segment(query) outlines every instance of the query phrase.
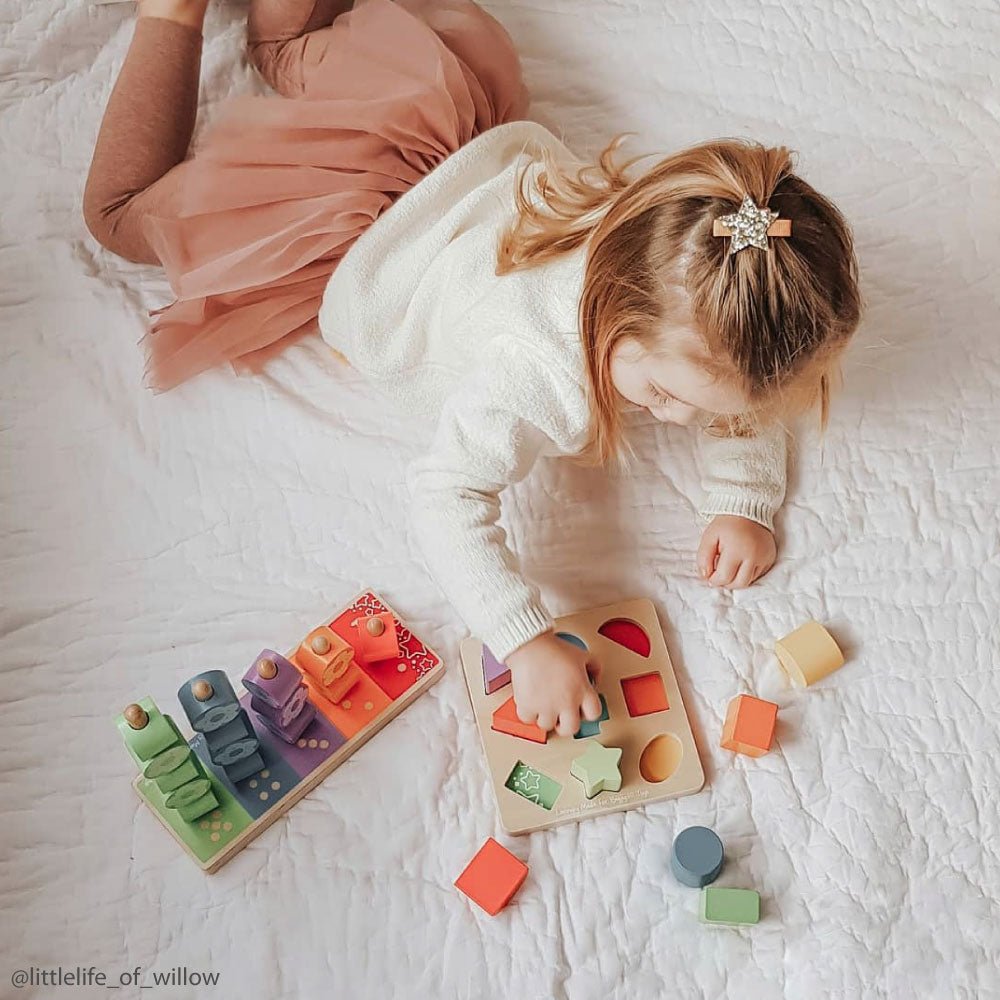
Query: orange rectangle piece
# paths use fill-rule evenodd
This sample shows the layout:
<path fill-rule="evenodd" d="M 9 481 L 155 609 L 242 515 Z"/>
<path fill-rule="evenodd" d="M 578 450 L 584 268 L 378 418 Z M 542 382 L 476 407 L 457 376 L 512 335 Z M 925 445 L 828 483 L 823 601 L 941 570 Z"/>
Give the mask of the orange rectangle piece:
<path fill-rule="evenodd" d="M 457 888 L 492 916 L 498 914 L 507 904 L 523 883 L 528 872 L 528 866 L 492 838 L 489 838 L 454 883 Z"/>

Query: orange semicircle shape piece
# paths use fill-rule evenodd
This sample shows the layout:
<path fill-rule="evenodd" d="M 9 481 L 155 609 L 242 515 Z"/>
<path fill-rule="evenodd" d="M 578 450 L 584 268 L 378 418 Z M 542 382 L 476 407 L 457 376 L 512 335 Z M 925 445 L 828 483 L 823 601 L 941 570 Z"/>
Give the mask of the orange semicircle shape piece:
<path fill-rule="evenodd" d="M 641 626 L 629 619 L 617 618 L 606 621 L 598 630 L 599 634 L 643 657 L 649 657 L 651 650 L 651 644 L 648 636 Z"/>

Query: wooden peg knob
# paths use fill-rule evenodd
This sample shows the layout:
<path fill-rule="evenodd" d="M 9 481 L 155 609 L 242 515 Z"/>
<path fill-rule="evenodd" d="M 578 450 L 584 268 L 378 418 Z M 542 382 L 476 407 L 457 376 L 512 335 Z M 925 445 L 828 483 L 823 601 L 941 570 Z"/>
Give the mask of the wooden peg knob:
<path fill-rule="evenodd" d="M 133 730 L 141 730 L 148 724 L 149 720 L 148 713 L 139 705 L 134 703 L 127 706 L 123 712 L 123 716 Z"/>
<path fill-rule="evenodd" d="M 205 680 L 198 680 L 192 684 L 191 689 L 193 695 L 199 701 L 207 701 L 213 696 L 214 690 L 211 684 Z"/>
<path fill-rule="evenodd" d="M 310 642 L 310 647 L 315 654 L 323 655 L 329 652 L 331 648 L 331 644 L 328 638 L 323 635 L 315 635 Z"/>
<path fill-rule="evenodd" d="M 385 624 L 380 618 L 374 617 L 368 619 L 365 625 L 366 630 L 369 635 L 373 637 L 381 636 L 385 631 Z"/>
<path fill-rule="evenodd" d="M 264 679 L 272 679 L 276 676 L 278 671 L 276 662 L 269 658 L 263 658 L 258 663 L 257 668 L 257 672 L 260 677 Z"/>

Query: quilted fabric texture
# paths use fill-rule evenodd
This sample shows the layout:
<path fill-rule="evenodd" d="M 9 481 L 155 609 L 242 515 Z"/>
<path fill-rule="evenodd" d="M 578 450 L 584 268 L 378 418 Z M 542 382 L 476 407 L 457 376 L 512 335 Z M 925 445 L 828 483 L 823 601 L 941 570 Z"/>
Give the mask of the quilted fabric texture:
<path fill-rule="evenodd" d="M 0 935 L 3 988 L 16 968 L 97 965 L 115 982 L 121 970 L 218 970 L 221 985 L 168 988 L 174 998 L 450 997 L 930 997 L 951 1000 L 1000 996 L 998 655 L 1000 426 L 998 12 L 991 1 L 635 0 L 515 0 L 488 4 L 522 48 L 535 116 L 580 151 L 594 152 L 616 131 L 638 131 L 634 150 L 665 150 L 713 135 L 746 134 L 801 149 L 801 172 L 838 202 L 855 225 L 869 309 L 824 441 L 804 431 L 779 527 L 781 562 L 762 584 L 735 595 L 709 590 L 695 576 L 694 445 L 687 431 L 637 425 L 634 471 L 611 478 L 564 463 L 543 464 L 506 502 L 513 540 L 556 614 L 642 594 L 657 601 L 709 778 L 702 794 L 517 840 L 502 837 L 456 658 L 462 626 L 431 584 L 408 542 L 403 468 L 427 443 L 431 430 L 390 407 L 318 345 L 300 346 L 257 379 L 214 373 L 161 398 L 140 388 L 143 312 L 167 300 L 161 277 L 103 253 L 85 232 L 78 207 L 99 117 L 131 32 L 131 6 L 90 7 L 75 0 L 6 0 L 0 13 L 0 225 L 0 510 L 0 784 Z M 204 877 L 139 805 L 111 715 L 147 692 L 173 715 L 177 685 L 200 670 L 221 667 L 238 677 L 263 646 L 284 649 L 364 584 L 376 587 L 453 666 L 442 682 L 215 877 Z M 727 846 L 722 884 L 760 890 L 763 922 L 741 930 L 700 925 L 697 893 L 675 883 L 668 866 L 673 835 L 690 824 L 714 827 Z M 827 622 L 846 642 L 849 664 L 816 688 L 796 692 L 783 681 L 769 644 L 810 616 Z M 499 917 L 487 917 L 453 889 L 453 880 L 491 834 L 531 866 L 521 893 Z M 224 96 L 258 87 L 240 53 L 245 5 L 225 0 L 209 16 L 202 94 L 206 120 Z M 781 705 L 775 750 L 756 761 L 717 748 L 727 703 L 743 690 Z"/>

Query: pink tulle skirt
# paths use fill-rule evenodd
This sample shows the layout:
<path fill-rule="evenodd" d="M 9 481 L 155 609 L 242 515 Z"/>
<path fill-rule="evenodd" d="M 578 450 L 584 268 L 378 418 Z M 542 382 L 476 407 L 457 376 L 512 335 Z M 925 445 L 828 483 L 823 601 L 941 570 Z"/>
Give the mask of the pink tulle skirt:
<path fill-rule="evenodd" d="M 155 313 L 147 339 L 147 382 L 156 390 L 168 389 L 202 371 L 227 361 L 252 370 L 291 341 L 317 331 L 317 313 L 329 276 L 356 239 L 388 206 L 461 146 L 492 126 L 523 117 L 527 102 L 518 59 L 508 35 L 495 20 L 469 0 L 360 0 L 353 11 L 338 18 L 322 57 L 304 66 L 304 97 L 250 97 L 233 100 L 190 161 L 176 218 L 147 217 L 146 233 L 164 266 L 177 301 Z"/>

